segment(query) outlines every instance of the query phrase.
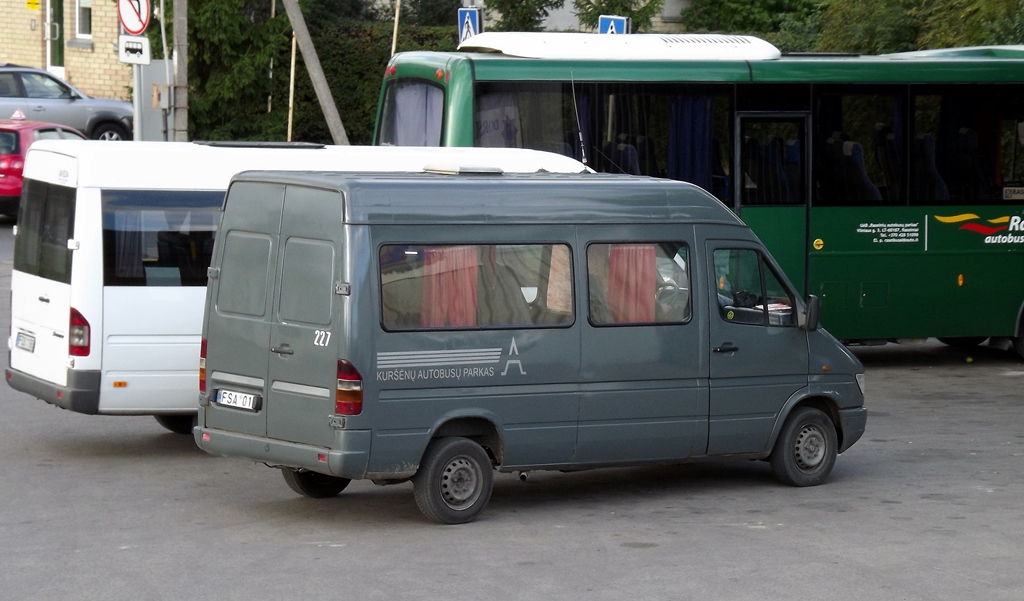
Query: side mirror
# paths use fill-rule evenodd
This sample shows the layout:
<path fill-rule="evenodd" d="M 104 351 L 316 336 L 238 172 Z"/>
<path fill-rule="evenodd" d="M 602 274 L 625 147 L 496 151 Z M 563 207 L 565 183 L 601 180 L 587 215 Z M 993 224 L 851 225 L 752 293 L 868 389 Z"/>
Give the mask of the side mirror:
<path fill-rule="evenodd" d="M 818 296 L 814 295 L 809 295 L 807 299 L 807 309 L 803 321 L 802 328 L 808 331 L 816 330 L 819 326 L 820 304 L 820 300 Z"/>

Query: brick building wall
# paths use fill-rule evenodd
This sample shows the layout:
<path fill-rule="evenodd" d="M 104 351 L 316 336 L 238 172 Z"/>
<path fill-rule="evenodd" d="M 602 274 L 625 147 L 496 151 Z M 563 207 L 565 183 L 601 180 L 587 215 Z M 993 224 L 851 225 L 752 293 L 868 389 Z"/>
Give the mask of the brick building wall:
<path fill-rule="evenodd" d="M 0 59 L 0 63 L 6 62 L 37 67 L 43 67 L 45 60 L 45 49 L 43 45 L 43 10 L 46 0 L 41 0 L 37 9 L 30 9 L 27 0 L 0 0 Z"/>
<path fill-rule="evenodd" d="M 76 38 L 76 0 L 52 0 L 56 2 L 64 2 L 64 79 L 91 96 L 129 100 L 131 96 L 132 70 L 130 65 L 120 63 L 116 52 L 120 26 L 117 14 L 117 4 L 108 0 L 92 0 L 92 30 L 91 39 Z M 37 9 L 31 8 L 30 0 L 0 0 L 0 61 L 41 68 L 46 66 L 44 31 L 46 0 L 39 0 Z"/>

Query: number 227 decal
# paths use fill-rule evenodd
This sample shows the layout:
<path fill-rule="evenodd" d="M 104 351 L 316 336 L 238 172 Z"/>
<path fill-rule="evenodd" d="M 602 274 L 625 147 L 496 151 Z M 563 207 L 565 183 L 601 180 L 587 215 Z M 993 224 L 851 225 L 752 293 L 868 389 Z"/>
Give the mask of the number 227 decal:
<path fill-rule="evenodd" d="M 330 339 L 331 335 L 331 331 L 318 330 L 314 330 L 314 345 L 317 346 L 324 347 L 328 346 Z"/>

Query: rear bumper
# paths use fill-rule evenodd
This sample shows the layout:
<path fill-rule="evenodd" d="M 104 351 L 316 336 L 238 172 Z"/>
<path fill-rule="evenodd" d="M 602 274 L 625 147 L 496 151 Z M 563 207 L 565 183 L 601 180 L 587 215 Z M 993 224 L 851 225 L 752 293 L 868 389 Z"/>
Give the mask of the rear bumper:
<path fill-rule="evenodd" d="M 842 444 L 838 452 L 841 453 L 848 449 L 861 438 L 865 431 L 866 425 L 867 409 L 863 407 L 839 410 L 840 418 L 840 427 L 842 434 Z"/>
<path fill-rule="evenodd" d="M 17 216 L 20 200 L 20 196 L 3 194 L 3 191 L 0 191 L 0 214 L 12 216 Z"/>
<path fill-rule="evenodd" d="M 10 387 L 62 408 L 84 414 L 97 414 L 99 406 L 101 371 L 68 370 L 67 386 L 59 386 L 17 370 L 9 368 L 6 370 L 6 380 Z"/>
<path fill-rule="evenodd" d="M 197 425 L 193 432 L 196 444 L 207 453 L 228 457 L 242 457 L 273 466 L 282 466 L 305 469 L 334 476 L 351 479 L 363 479 L 366 475 L 370 448 L 371 430 L 335 430 L 334 448 L 330 449 L 226 431 Z"/>

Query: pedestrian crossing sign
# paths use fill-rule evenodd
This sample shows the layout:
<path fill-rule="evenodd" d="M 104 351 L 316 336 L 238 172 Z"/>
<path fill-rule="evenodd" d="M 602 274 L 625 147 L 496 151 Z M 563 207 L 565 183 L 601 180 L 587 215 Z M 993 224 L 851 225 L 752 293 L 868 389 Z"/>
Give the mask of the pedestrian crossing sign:
<path fill-rule="evenodd" d="M 480 8 L 459 8 L 458 13 L 459 43 L 466 41 L 469 38 L 480 33 L 482 29 L 481 12 Z"/>

